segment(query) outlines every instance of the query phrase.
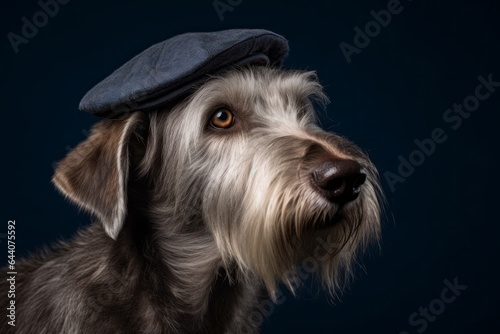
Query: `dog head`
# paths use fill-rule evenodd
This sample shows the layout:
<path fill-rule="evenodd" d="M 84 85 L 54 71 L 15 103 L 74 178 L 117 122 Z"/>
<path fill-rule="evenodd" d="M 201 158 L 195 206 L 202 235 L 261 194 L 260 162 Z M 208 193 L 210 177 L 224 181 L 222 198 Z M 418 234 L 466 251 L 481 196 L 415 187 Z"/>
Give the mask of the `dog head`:
<path fill-rule="evenodd" d="M 224 266 L 237 266 L 241 272 L 255 274 L 261 278 L 270 292 L 275 291 L 277 281 L 282 281 L 294 289 L 297 266 L 308 261 L 307 267 L 319 273 L 326 286 L 334 291 L 340 281 L 340 273 L 349 273 L 357 251 L 365 246 L 367 242 L 378 238 L 380 226 L 379 187 L 377 171 L 366 155 L 352 143 L 338 135 L 324 131 L 317 124 L 314 105 L 327 102 L 314 72 L 285 71 L 259 66 L 253 66 L 229 71 L 206 82 L 184 101 L 166 110 L 132 113 L 119 119 L 102 121 L 96 125 L 90 137 L 73 151 L 59 164 L 53 180 L 57 187 L 69 198 L 98 217 L 110 237 L 117 238 L 127 216 L 127 188 L 131 159 L 137 160 L 136 175 L 147 179 L 150 186 L 150 215 L 158 228 L 167 233 L 202 233 L 216 249 Z M 131 148 L 131 140 L 142 143 Z"/>

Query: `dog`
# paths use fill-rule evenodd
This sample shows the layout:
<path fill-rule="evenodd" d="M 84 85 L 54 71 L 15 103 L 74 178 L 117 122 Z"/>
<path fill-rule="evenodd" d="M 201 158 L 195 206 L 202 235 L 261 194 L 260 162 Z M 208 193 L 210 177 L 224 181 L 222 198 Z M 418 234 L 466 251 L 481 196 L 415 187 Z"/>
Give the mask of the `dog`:
<path fill-rule="evenodd" d="M 260 313 L 259 306 L 267 299 L 276 300 L 281 282 L 293 291 L 300 285 L 297 269 L 302 264 L 311 269 L 328 292 L 334 295 L 342 290 L 351 275 L 358 254 L 371 242 L 379 239 L 381 192 L 376 168 L 364 152 L 344 137 L 322 130 L 315 111 L 328 101 L 314 72 L 285 70 L 266 66 L 237 66 L 212 77 L 181 103 L 158 110 L 132 112 L 96 123 L 87 139 L 70 152 L 56 167 L 53 182 L 64 196 L 95 216 L 94 222 L 68 242 L 63 242 L 17 263 L 16 300 L 16 327 L 0 324 L 1 333 L 258 333 L 260 322 L 250 315 Z M 8 283 L 3 279 L 0 290 L 8 291 Z M 7 304 L 6 293 L 0 299 L 4 309 Z"/>

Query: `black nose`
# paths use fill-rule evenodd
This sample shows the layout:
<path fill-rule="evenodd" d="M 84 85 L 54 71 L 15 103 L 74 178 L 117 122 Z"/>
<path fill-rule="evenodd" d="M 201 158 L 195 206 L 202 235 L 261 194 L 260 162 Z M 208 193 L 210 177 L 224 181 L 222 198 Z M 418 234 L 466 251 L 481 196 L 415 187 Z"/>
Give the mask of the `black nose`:
<path fill-rule="evenodd" d="M 366 181 L 366 175 L 360 164 L 353 160 L 343 159 L 329 159 L 315 166 L 312 172 L 312 178 L 314 185 L 318 187 L 320 193 L 326 198 L 331 201 L 338 204 L 343 204 L 356 199 L 360 192 L 362 184 Z"/>

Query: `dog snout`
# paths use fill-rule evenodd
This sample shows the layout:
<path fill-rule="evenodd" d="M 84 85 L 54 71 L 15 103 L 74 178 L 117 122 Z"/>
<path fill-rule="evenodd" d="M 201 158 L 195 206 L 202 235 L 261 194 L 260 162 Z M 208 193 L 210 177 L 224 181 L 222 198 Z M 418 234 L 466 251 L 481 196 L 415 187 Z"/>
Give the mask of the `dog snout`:
<path fill-rule="evenodd" d="M 360 164 L 353 160 L 347 159 L 331 158 L 316 165 L 313 169 L 311 175 L 312 182 L 319 190 L 322 195 L 330 201 L 339 204 L 343 204 L 355 200 L 358 196 L 361 190 L 361 187 L 366 179 L 366 174 Z"/>

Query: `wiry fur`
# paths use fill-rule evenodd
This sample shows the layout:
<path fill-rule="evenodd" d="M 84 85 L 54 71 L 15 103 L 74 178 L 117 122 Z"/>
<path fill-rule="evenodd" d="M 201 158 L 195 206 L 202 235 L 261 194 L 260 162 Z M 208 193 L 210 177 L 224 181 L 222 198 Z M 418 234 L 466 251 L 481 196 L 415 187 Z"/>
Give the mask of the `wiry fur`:
<path fill-rule="evenodd" d="M 295 268 L 305 259 L 312 259 L 324 286 L 334 295 L 343 280 L 342 275 L 351 273 L 357 250 L 379 236 L 379 187 L 376 169 L 363 152 L 342 137 L 324 131 L 316 124 L 313 107 L 315 103 L 327 101 L 314 73 L 285 71 L 263 67 L 251 67 L 232 70 L 205 83 L 186 100 L 166 110 L 133 113 L 116 120 L 104 120 L 96 125 L 92 135 L 61 162 L 54 175 L 54 183 L 69 199 L 96 215 L 96 222 L 68 243 L 61 243 L 52 250 L 17 264 L 16 328 L 0 324 L 0 332 L 31 333 L 231 333 L 257 332 L 259 324 L 249 320 L 248 315 L 257 308 L 260 299 L 275 295 L 277 283 L 283 282 L 293 290 L 296 286 Z M 358 199 L 341 207 L 327 200 L 311 187 L 310 169 L 323 156 L 353 159 L 362 165 L 367 177 Z M 211 114 L 220 107 L 230 109 L 237 117 L 234 126 L 227 130 L 213 129 L 207 124 Z M 324 245 L 324 255 L 318 256 L 318 244 Z M 2 293 L 1 302 L 6 305 L 6 295 Z M 0 288 L 7 291 L 5 280 Z"/>

